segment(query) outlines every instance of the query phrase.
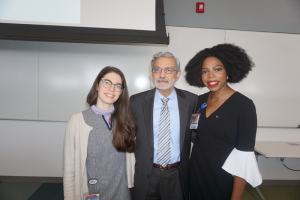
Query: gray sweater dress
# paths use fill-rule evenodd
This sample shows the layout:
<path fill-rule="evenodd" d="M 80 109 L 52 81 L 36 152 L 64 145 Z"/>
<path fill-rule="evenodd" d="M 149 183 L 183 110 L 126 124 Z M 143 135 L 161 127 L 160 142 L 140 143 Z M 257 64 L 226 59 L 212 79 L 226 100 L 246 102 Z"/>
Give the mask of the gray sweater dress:
<path fill-rule="evenodd" d="M 87 154 L 86 164 L 87 172 L 87 176 L 88 180 L 93 179 L 97 179 L 98 181 L 94 186 L 94 191 L 100 191 L 100 200 L 130 200 L 130 193 L 127 185 L 126 164 L 126 153 L 117 152 L 115 148 L 112 144 L 112 132 L 111 128 L 107 123 L 103 115 L 97 114 L 90 108 L 82 112 L 84 117 L 85 123 L 93 128 L 89 135 L 88 141 Z M 88 185 L 89 190 L 92 188 Z"/>

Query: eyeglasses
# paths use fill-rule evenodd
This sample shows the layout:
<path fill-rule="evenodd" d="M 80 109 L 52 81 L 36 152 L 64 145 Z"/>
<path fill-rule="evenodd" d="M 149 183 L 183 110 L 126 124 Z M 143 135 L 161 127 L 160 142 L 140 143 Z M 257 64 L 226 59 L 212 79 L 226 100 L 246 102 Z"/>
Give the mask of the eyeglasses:
<path fill-rule="evenodd" d="M 161 73 L 163 69 L 164 71 L 165 73 L 170 74 L 171 74 L 175 71 L 178 71 L 171 68 L 166 68 L 164 69 L 159 68 L 155 68 L 151 70 L 153 71 L 151 72 L 156 73 Z"/>
<path fill-rule="evenodd" d="M 106 88 L 110 88 L 113 84 L 114 85 L 114 90 L 118 92 L 121 92 L 125 87 L 119 84 L 114 84 L 109 80 L 107 79 L 101 79 L 104 87 Z"/>

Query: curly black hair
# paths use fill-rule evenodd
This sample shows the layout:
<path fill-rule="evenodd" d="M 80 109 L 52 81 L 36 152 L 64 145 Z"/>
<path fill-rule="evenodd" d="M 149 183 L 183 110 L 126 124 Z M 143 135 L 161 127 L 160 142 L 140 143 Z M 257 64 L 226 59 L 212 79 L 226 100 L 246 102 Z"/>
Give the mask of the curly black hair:
<path fill-rule="evenodd" d="M 223 64 L 227 74 L 228 78 L 227 83 L 238 83 L 248 75 L 249 71 L 251 71 L 254 64 L 251 59 L 246 53 L 244 49 L 232 44 L 224 43 L 226 44 L 220 44 L 215 46 L 211 48 L 207 48 L 197 53 L 188 63 L 185 68 L 186 74 L 185 78 L 189 85 L 200 87 L 206 87 L 203 83 L 201 74 L 202 70 L 202 65 L 205 59 L 209 57 L 215 57 L 220 60 Z"/>

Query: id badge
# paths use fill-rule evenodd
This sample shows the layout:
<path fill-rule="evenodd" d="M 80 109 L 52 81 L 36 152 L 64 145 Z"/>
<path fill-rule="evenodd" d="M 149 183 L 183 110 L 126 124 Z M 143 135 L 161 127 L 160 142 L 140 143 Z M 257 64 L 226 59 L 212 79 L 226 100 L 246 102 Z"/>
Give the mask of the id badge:
<path fill-rule="evenodd" d="M 84 196 L 84 200 L 100 200 L 100 194 L 90 194 L 92 195 L 88 195 Z"/>
<path fill-rule="evenodd" d="M 193 113 L 191 118 L 190 125 L 190 129 L 197 129 L 199 120 L 200 118 L 201 113 L 195 113 L 194 115 Z"/>
<path fill-rule="evenodd" d="M 83 200 L 100 200 L 100 192 L 94 190 L 94 186 L 97 182 L 97 179 L 90 179 L 88 183 L 89 183 L 90 187 L 91 186 L 89 191 L 88 193 L 83 195 L 84 199 L 83 197 Z"/>

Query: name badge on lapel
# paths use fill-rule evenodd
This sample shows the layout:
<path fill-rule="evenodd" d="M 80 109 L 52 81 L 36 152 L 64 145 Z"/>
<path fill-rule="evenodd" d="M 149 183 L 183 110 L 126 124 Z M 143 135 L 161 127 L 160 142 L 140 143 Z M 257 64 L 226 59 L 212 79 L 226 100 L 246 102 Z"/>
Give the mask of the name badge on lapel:
<path fill-rule="evenodd" d="M 196 114 L 192 114 L 190 125 L 190 129 L 197 129 L 199 120 L 201 114 L 199 113 L 194 113 Z"/>
<path fill-rule="evenodd" d="M 200 114 L 200 110 L 206 107 L 208 105 L 205 103 L 203 103 L 197 111 L 196 113 L 192 114 L 190 124 L 190 129 L 197 129 L 198 127 L 198 123 L 200 118 L 201 112 Z"/>

